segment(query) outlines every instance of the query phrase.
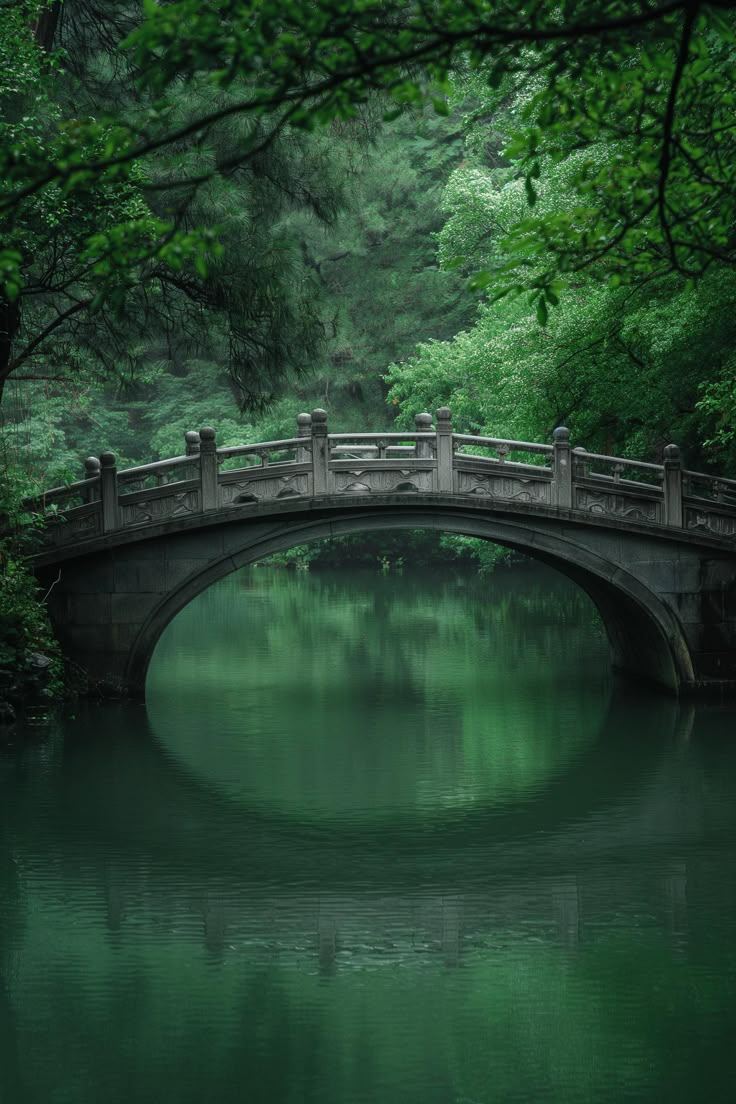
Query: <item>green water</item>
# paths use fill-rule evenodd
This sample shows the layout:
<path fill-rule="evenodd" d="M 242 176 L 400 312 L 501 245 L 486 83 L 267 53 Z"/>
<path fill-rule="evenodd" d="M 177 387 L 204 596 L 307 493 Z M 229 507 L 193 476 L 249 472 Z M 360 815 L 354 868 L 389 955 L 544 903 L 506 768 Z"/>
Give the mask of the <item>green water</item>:
<path fill-rule="evenodd" d="M 585 597 L 563 579 L 536 568 L 507 569 L 482 582 L 467 574 L 292 574 L 255 568 L 219 584 L 185 609 L 162 637 L 149 674 L 148 706 L 116 705 L 80 710 L 77 717 L 5 736 L 0 743 L 0 1104 L 232 1104 L 488 1104 L 494 1102 L 733 1101 L 736 1024 L 736 708 L 689 706 L 621 686 L 608 671 L 607 648 Z"/>

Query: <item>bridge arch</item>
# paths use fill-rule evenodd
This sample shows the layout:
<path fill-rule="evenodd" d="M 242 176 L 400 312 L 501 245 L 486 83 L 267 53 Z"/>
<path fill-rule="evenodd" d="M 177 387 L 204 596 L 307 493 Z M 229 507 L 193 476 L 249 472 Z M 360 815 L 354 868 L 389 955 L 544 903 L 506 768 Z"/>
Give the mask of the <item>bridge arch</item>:
<path fill-rule="evenodd" d="M 147 670 L 159 637 L 177 613 L 209 586 L 237 570 L 274 553 L 318 540 L 370 531 L 424 528 L 484 539 L 518 551 L 555 568 L 579 585 L 590 597 L 600 614 L 608 636 L 614 667 L 675 694 L 682 688 L 692 686 L 695 680 L 690 652 L 679 620 L 661 597 L 624 566 L 556 529 L 533 524 L 527 516 L 521 521 L 449 507 L 423 510 L 395 507 L 363 509 L 317 517 L 308 514 L 276 518 L 266 533 L 245 523 L 239 527 L 243 535 L 226 551 L 190 573 L 161 597 L 142 621 L 130 648 L 124 679 L 130 692 L 144 698 Z"/>

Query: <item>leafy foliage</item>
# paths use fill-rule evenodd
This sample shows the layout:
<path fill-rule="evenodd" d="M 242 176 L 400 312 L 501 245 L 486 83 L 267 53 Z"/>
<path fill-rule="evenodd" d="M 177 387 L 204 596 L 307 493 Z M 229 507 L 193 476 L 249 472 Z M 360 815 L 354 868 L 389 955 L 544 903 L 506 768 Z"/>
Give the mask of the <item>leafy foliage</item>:
<path fill-rule="evenodd" d="M 67 66 L 65 54 L 49 55 L 36 39 L 28 12 L 43 10 L 44 4 L 20 6 L 0 35 L 11 69 L 18 41 L 18 77 L 9 93 L 10 119 L 0 134 L 0 147 L 9 167 L 0 195 L 24 197 L 6 209 L 5 295 L 0 307 L 6 322 L 0 357 L 0 387 L 10 376 L 23 381 L 130 377 L 166 352 L 174 359 L 180 347 L 227 365 L 244 404 L 254 408 L 269 403 L 279 382 L 305 371 L 320 342 L 323 326 L 316 304 L 317 288 L 289 228 L 289 216 L 297 208 L 326 223 L 335 219 L 350 172 L 348 144 L 292 133 L 261 143 L 262 125 L 234 119 L 210 127 L 206 142 L 168 147 L 156 159 L 115 165 L 101 173 L 81 168 L 112 155 L 122 134 L 143 125 L 155 107 L 136 91 L 134 70 L 119 51 L 119 36 L 132 25 L 128 6 L 117 0 L 101 13 L 87 0 L 69 0 L 56 36 L 76 59 Z M 232 93 L 192 87 L 176 96 L 165 112 L 171 125 L 217 100 L 221 106 Z M 67 167 L 37 189 L 29 181 L 41 161 Z M 57 145 L 74 141 L 75 153 L 59 160 Z M 247 147 L 250 152 L 247 169 L 231 151 Z M 180 175 L 199 179 L 197 186 L 179 187 Z M 126 124 L 112 117 L 125 111 Z"/>
<path fill-rule="evenodd" d="M 155 344 L 148 345 L 132 377 L 125 360 L 117 361 L 116 378 L 106 381 L 78 372 L 73 386 L 68 380 L 9 383 L 3 409 L 8 442 L 18 462 L 55 483 L 80 476 L 82 457 L 108 449 L 117 452 L 120 464 L 143 462 L 181 452 L 184 431 L 210 424 L 216 426 L 219 442 L 224 445 L 292 436 L 296 411 L 325 405 L 334 429 L 387 429 L 392 417 L 382 376 L 390 359 L 409 356 L 420 337 L 449 338 L 474 317 L 477 297 L 467 295 L 461 273 L 439 270 L 434 235 L 442 226 L 440 197 L 448 172 L 462 157 L 462 138 L 456 118 L 408 116 L 381 133 L 364 136 L 339 135 L 340 148 L 322 159 L 334 164 L 338 154 L 347 168 L 343 207 L 329 225 L 305 209 L 284 212 L 281 231 L 292 243 L 292 268 L 274 275 L 271 288 L 288 278 L 295 284 L 302 269 L 309 273 L 322 336 L 318 349 L 309 350 L 292 335 L 292 357 L 301 356 L 304 370 L 266 410 L 252 409 L 242 418 L 237 406 L 243 394 L 233 385 L 224 337 L 219 338 L 211 321 L 179 333 L 173 323 Z M 242 211 L 234 197 L 234 216 L 243 223 L 243 247 L 248 239 L 248 224 L 257 221 L 257 203 Z M 312 159 L 325 152 L 321 135 L 307 137 Z M 231 283 L 243 286 L 242 251 L 233 250 L 241 260 L 241 271 L 232 270 Z M 139 332 L 129 337 L 139 343 Z"/>
<path fill-rule="evenodd" d="M 32 545 L 34 532 L 43 522 L 42 518 L 29 515 L 23 503 L 23 491 L 27 485 L 26 475 L 7 467 L 0 478 L 0 642 L 0 702 L 14 701 L 18 702 L 51 699 L 62 690 L 63 667 L 60 652 L 43 605 L 39 600 L 38 587 L 27 565 L 26 556 Z"/>
<path fill-rule="evenodd" d="M 126 40 L 128 63 L 144 96 L 145 111 L 77 122 L 49 149 L 29 150 L 28 168 L 20 172 L 12 159 L 4 167 L 9 187 L 2 206 L 10 210 L 53 185 L 69 191 L 123 175 L 152 155 L 206 138 L 225 120 L 246 119 L 242 144 L 199 165 L 185 159 L 177 181 L 192 186 L 259 156 L 289 128 L 306 129 L 356 117 L 375 91 L 390 96 L 397 111 L 428 100 L 440 115 L 447 115 L 450 72 L 463 67 L 494 93 L 496 110 L 521 89 L 526 103 L 505 151 L 532 211 L 506 242 L 504 264 L 489 274 L 501 292 L 520 285 L 538 292 L 540 321 L 558 294 L 549 290 L 555 275 L 591 267 L 626 279 L 653 271 L 701 274 L 715 260 L 734 263 L 729 229 L 733 219 L 733 17 L 728 4 L 667 0 L 655 5 L 614 0 L 563 0 L 554 7 L 531 0 L 515 5 L 490 5 L 487 0 L 385 3 L 371 0 L 355 3 L 241 0 L 175 0 L 162 6 L 150 0 Z M 549 165 L 580 154 L 570 175 L 570 204 L 541 217 L 536 209 L 538 185 Z M 197 95 L 183 118 L 175 107 L 184 81 Z M 600 158 L 600 142 L 615 143 L 615 156 Z"/>
<path fill-rule="evenodd" d="M 466 101 L 466 160 L 451 174 L 443 199 L 448 218 L 439 236 L 441 263 L 468 273 L 509 271 L 509 243 L 534 238 L 538 260 L 526 254 L 526 280 L 533 285 L 529 296 L 499 294 L 491 277 L 473 279 L 487 293 L 475 326 L 447 343 L 423 343 L 415 356 L 390 368 L 390 398 L 406 421 L 416 409 L 449 404 L 460 427 L 521 439 L 548 439 L 555 425 L 568 424 L 576 442 L 596 451 L 658 458 L 670 440 L 685 446 L 690 464 L 734 469 L 733 328 L 734 273 L 728 261 L 714 258 L 697 277 L 678 271 L 664 256 L 662 265 L 640 266 L 644 246 L 626 271 L 612 271 L 616 253 L 567 272 L 563 283 L 555 273 L 557 254 L 540 227 L 567 220 L 579 197 L 580 174 L 589 154 L 586 142 L 570 143 L 567 152 L 539 154 L 540 171 L 533 179 L 535 220 L 530 222 L 528 184 L 502 152 L 540 95 L 533 85 L 507 97 L 500 110 L 496 92 L 483 86 L 477 73 L 456 80 L 456 96 Z M 616 179 L 621 165 L 621 140 L 615 135 L 606 141 L 602 127 L 595 138 L 600 179 Z M 578 228 L 590 234 L 605 222 L 605 194 L 599 190 L 596 210 L 578 219 Z M 538 325 L 529 316 L 529 304 L 535 307 Z M 584 99 L 587 87 L 581 77 L 579 88 Z M 647 236 L 647 250 L 658 239 Z"/>

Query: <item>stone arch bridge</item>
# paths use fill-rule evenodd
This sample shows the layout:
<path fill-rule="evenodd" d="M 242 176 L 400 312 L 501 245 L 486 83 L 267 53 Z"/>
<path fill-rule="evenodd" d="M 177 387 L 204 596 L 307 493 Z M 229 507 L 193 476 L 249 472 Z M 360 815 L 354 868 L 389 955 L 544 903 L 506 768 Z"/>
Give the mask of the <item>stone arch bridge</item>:
<path fill-rule="evenodd" d="M 684 469 L 677 446 L 668 446 L 662 466 L 573 449 L 566 428 L 556 429 L 551 445 L 454 433 L 449 409 L 439 409 L 434 426 L 430 414 L 417 415 L 414 433 L 329 433 L 325 410 L 299 415 L 295 438 L 218 449 L 213 428 L 186 434 L 186 455 L 118 472 L 112 452 L 85 461 L 85 479 L 47 492 L 33 503 L 46 514 L 42 548 L 33 559 L 65 654 L 96 680 L 104 680 L 142 698 L 148 664 L 161 631 L 184 605 L 218 578 L 271 553 L 317 539 L 378 529 L 429 528 L 489 539 L 537 558 L 567 574 L 589 594 L 606 624 L 614 666 L 674 693 L 736 693 L 736 482 Z"/>

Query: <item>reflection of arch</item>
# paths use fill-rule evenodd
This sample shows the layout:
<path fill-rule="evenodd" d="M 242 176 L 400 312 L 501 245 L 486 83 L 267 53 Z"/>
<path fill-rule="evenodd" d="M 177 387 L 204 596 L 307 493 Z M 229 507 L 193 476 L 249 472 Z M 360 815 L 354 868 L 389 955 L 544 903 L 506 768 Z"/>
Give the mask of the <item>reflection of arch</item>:
<path fill-rule="evenodd" d="M 155 606 L 141 626 L 130 649 L 124 682 L 142 697 L 149 663 L 160 634 L 176 614 L 203 590 L 234 571 L 264 557 L 311 541 L 361 532 L 393 529 L 426 528 L 486 539 L 534 557 L 564 573 L 585 590 L 597 606 L 606 628 L 615 666 L 676 693 L 680 685 L 691 685 L 695 679 L 689 651 L 678 621 L 659 596 L 618 563 L 555 532 L 533 525 L 526 517 L 522 522 L 448 508 L 417 513 L 410 510 L 380 509 L 320 518 L 302 514 L 277 520 L 267 534 L 250 532 L 245 525 L 242 544 L 186 578 Z"/>
<path fill-rule="evenodd" d="M 648 818 L 652 807 L 651 785 L 657 763 L 677 772 L 677 760 L 660 758 L 675 736 L 685 739 L 692 723 L 692 710 L 683 711 L 676 701 L 617 684 L 609 701 L 602 697 L 597 738 L 579 758 L 534 794 L 501 809 L 494 805 L 446 812 L 430 822 L 388 822 L 381 828 L 356 821 L 311 822 L 305 834 L 303 822 L 280 814 L 259 812 L 224 799 L 173 759 L 142 724 L 141 739 L 130 740 L 130 706 L 104 706 L 105 742 L 99 742 L 100 709 L 81 717 L 77 726 L 89 737 L 71 744 L 64 792 L 42 795 L 49 806 L 62 801 L 58 815 L 45 818 L 41 831 L 61 832 L 78 818 L 74 839 L 105 839 L 155 859 L 161 876 L 180 878 L 179 865 L 184 864 L 188 878 L 216 876 L 257 887 L 262 883 L 271 894 L 275 884 L 291 884 L 307 868 L 321 869 L 321 886 L 401 886 L 415 875 L 417 856 L 432 856 L 432 880 L 449 891 L 466 882 L 473 864 L 485 877 L 492 861 L 494 871 L 528 877 L 531 863 L 544 872 L 552 859 L 559 870 L 583 857 L 629 848 L 636 837 L 638 818 Z M 656 807 L 663 839 L 679 839 L 685 829 L 678 786 L 667 784 Z M 97 756 L 106 766 L 96 772 L 100 784 L 89 790 L 90 756 Z M 391 842 L 392 863 L 374 843 L 382 831 Z M 632 791 L 631 761 L 638 762 L 642 789 Z M 468 837 L 486 841 L 484 849 L 468 851 Z M 40 846 L 36 861 L 45 853 L 52 864 L 55 848 Z M 84 756 L 85 768 L 81 773 L 72 768 L 75 755 Z M 523 871 L 519 867 L 519 849 L 510 845 L 524 840 Z M 33 820 L 36 805 L 28 803 L 26 828 Z M 108 771 L 111 746 L 114 750 L 115 772 Z M 586 846 L 571 855 L 571 839 Z M 29 827 L 23 838 L 34 839 Z"/>

